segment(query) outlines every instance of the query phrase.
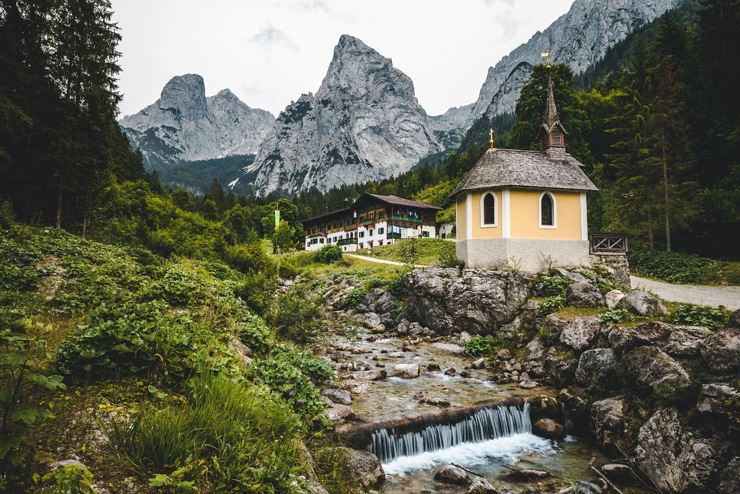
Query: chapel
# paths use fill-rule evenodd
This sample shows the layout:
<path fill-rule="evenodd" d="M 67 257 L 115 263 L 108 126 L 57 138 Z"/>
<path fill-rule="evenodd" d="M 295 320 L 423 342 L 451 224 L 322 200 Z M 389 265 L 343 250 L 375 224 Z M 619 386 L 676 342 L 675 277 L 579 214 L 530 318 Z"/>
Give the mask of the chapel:
<path fill-rule="evenodd" d="M 495 148 L 492 130 L 490 134 L 490 147 L 453 191 L 452 195 L 456 202 L 457 257 L 470 267 L 513 265 L 525 271 L 540 271 L 548 267 L 572 267 L 590 265 L 587 219 L 587 193 L 598 190 L 582 169 L 583 165 L 566 151 L 568 133 L 559 118 L 553 91 L 553 80 L 549 77 L 543 121 L 539 131 L 540 151 Z"/>

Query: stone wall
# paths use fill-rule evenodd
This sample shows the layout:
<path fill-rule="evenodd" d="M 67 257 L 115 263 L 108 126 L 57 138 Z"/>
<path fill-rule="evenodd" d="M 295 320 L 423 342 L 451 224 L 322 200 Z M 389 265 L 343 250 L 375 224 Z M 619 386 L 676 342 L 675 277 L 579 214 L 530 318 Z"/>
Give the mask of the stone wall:
<path fill-rule="evenodd" d="M 630 287 L 630 270 L 627 255 L 625 254 L 598 254 L 590 256 L 592 266 L 601 265 L 605 266 L 610 273 L 613 279 L 619 284 L 626 287 Z"/>
<path fill-rule="evenodd" d="M 588 241 L 572 240 L 493 238 L 494 239 L 480 239 L 460 240 L 456 241 L 456 250 L 458 258 L 465 262 L 466 267 L 472 268 L 498 266 L 514 266 L 524 271 L 535 273 L 542 271 L 550 267 L 578 267 L 590 265 Z"/>

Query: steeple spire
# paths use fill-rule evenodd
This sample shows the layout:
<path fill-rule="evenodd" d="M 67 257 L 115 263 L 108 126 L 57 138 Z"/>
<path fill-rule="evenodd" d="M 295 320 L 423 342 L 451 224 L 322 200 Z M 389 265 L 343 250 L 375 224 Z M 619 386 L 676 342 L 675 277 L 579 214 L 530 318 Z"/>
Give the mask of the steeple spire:
<path fill-rule="evenodd" d="M 541 151 L 553 156 L 564 152 L 567 132 L 560 121 L 554 96 L 552 75 L 548 74 L 547 91 L 546 103 L 543 118 L 542 125 L 540 129 L 540 137 Z M 550 69 L 551 65 L 546 68 Z"/>
<path fill-rule="evenodd" d="M 548 75 L 547 96 L 545 111 L 543 117 L 543 124 L 547 126 L 549 130 L 555 122 L 559 122 L 559 119 L 556 105 L 553 90 L 553 84 L 552 77 Z"/>

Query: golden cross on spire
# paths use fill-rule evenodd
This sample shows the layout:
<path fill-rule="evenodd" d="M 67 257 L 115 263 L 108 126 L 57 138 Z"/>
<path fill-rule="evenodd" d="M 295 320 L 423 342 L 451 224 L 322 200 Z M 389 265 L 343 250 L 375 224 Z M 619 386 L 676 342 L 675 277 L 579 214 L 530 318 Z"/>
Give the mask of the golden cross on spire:
<path fill-rule="evenodd" d="M 494 132 L 492 128 L 490 128 L 489 131 L 489 140 L 490 148 L 494 148 L 495 147 L 494 138 Z"/>
<path fill-rule="evenodd" d="M 550 67 L 552 63 L 551 58 L 550 50 L 544 50 L 546 51 L 542 51 L 540 54 L 541 57 L 546 59 L 546 66 Z"/>

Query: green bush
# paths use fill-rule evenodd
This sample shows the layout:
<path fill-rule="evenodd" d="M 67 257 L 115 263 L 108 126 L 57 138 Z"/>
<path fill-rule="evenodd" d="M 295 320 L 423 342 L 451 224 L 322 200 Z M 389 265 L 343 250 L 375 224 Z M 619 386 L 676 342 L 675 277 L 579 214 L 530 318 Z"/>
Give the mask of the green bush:
<path fill-rule="evenodd" d="M 559 295 L 555 296 L 551 296 L 544 299 L 538 304 L 537 309 L 544 314 L 548 314 L 559 311 L 565 307 L 565 303 L 566 301 L 564 296 Z"/>
<path fill-rule="evenodd" d="M 322 306 L 320 297 L 312 293 L 305 286 L 294 286 L 275 300 L 267 316 L 269 324 L 274 327 L 280 337 L 300 343 L 308 343 L 315 340 L 322 326 Z"/>
<path fill-rule="evenodd" d="M 364 287 L 356 287 L 343 299 L 343 304 L 345 307 L 352 308 L 356 307 L 365 302 L 367 292 Z"/>
<path fill-rule="evenodd" d="M 617 324 L 621 322 L 630 320 L 632 316 L 628 309 L 612 309 L 605 312 L 599 316 L 599 323 L 606 325 L 612 325 Z"/>
<path fill-rule="evenodd" d="M 283 493 L 292 491 L 293 474 L 301 471 L 298 443 L 302 428 L 296 415 L 286 406 L 258 387 L 233 382 L 227 379 L 205 375 L 194 379 L 189 384 L 190 392 L 185 406 L 172 406 L 161 409 L 151 405 L 145 406 L 135 418 L 132 426 L 125 424 L 115 424 L 107 431 L 110 441 L 116 452 L 130 462 L 141 475 L 152 476 L 151 484 L 168 485 L 168 478 L 194 481 L 208 487 L 204 491 L 223 492 Z"/>
<path fill-rule="evenodd" d="M 561 275 L 548 275 L 538 274 L 534 281 L 535 291 L 538 295 L 540 295 L 548 297 L 557 296 L 565 297 L 567 288 L 571 284 L 572 280 L 571 279 Z"/>
<path fill-rule="evenodd" d="M 0 199 L 0 228 L 8 228 L 15 223 L 15 215 L 10 201 Z"/>
<path fill-rule="evenodd" d="M 671 321 L 677 323 L 698 326 L 702 326 L 714 329 L 720 329 L 726 327 L 729 320 L 729 316 L 726 310 L 723 306 L 717 307 L 702 306 L 686 304 L 680 304 L 671 315 Z"/>
<path fill-rule="evenodd" d="M 390 282 L 389 287 L 389 292 L 394 296 L 398 298 L 404 297 L 408 293 L 404 281 L 404 275 L 400 275 L 395 278 Z"/>
<path fill-rule="evenodd" d="M 675 252 L 657 251 L 637 251 L 630 254 L 629 258 L 630 268 L 634 273 L 667 281 L 673 283 L 699 283 L 710 282 L 720 267 L 720 262 L 694 255 Z"/>
<path fill-rule="evenodd" d="M 465 263 L 457 258 L 456 250 L 454 242 L 444 242 L 439 249 L 439 262 L 441 267 L 450 268 L 461 268 Z"/>
<path fill-rule="evenodd" d="M 326 245 L 316 252 L 315 257 L 315 261 L 327 264 L 336 262 L 342 259 L 342 249 L 337 245 Z"/>
<path fill-rule="evenodd" d="M 247 377 L 254 382 L 263 384 L 292 405 L 293 409 L 305 419 L 311 419 L 323 410 L 323 405 L 317 389 L 313 384 L 310 378 L 295 364 L 295 358 L 287 352 L 280 352 L 268 357 L 255 359 L 251 363 L 247 371 Z"/>
<path fill-rule="evenodd" d="M 211 327 L 196 320 L 190 311 L 184 310 L 172 312 L 162 300 L 138 304 L 124 304 L 114 307 L 102 306 L 94 315 L 90 324 L 81 326 L 82 332 L 69 338 L 58 352 L 57 367 L 64 374 L 76 377 L 97 378 L 114 375 L 124 375 L 151 372 L 164 379 L 178 380 L 191 376 L 198 370 L 216 370 L 231 372 L 237 365 L 235 359 L 223 360 L 232 353 L 227 350 L 226 335 L 220 335 Z"/>
<path fill-rule="evenodd" d="M 514 342 L 512 340 L 496 336 L 474 336 L 464 343 L 464 347 L 468 353 L 474 356 L 494 356 L 497 351 L 503 348 L 511 350 L 514 346 Z"/>
<path fill-rule="evenodd" d="M 299 272 L 298 267 L 294 264 L 288 260 L 284 259 L 279 262 L 278 273 L 280 278 L 285 279 L 292 279 L 298 276 Z"/>

